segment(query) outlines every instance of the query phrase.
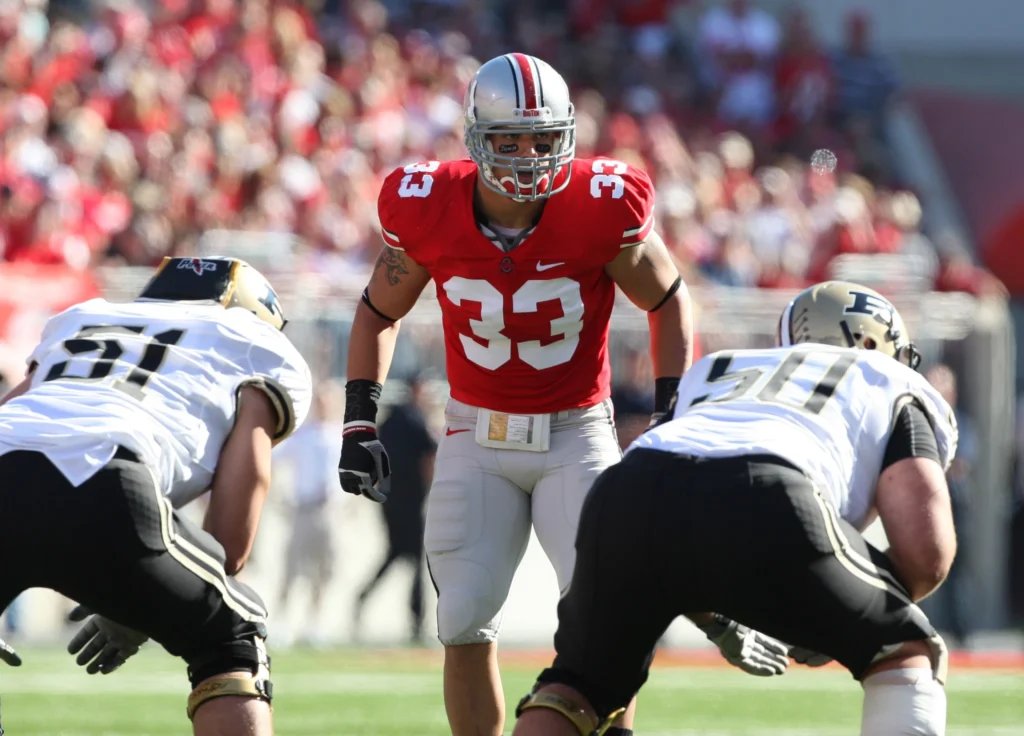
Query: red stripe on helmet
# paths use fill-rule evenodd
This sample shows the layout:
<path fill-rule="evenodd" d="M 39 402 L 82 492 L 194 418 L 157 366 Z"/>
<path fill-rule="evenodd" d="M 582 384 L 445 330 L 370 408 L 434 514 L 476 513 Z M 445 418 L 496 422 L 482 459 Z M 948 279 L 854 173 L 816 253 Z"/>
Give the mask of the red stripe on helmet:
<path fill-rule="evenodd" d="M 518 66 L 523 82 L 525 97 L 523 104 L 524 109 L 537 109 L 539 106 L 537 90 L 537 84 L 532 67 L 527 56 L 521 53 L 513 53 L 512 55 Z"/>

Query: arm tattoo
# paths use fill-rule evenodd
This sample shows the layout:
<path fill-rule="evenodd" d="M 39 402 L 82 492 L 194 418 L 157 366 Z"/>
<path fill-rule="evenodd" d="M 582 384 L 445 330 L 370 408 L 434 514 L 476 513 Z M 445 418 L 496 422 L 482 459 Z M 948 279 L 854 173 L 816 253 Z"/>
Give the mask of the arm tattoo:
<path fill-rule="evenodd" d="M 392 286 L 396 285 L 400 282 L 403 275 L 408 275 L 409 271 L 403 253 L 392 248 L 385 246 L 382 250 L 376 263 L 374 269 L 374 273 L 384 267 L 387 281 Z"/>
<path fill-rule="evenodd" d="M 648 250 L 649 250 L 647 242 L 645 242 L 638 246 L 638 257 L 637 264 L 645 266 L 649 268 L 653 271 L 658 271 L 658 266 L 654 259 L 649 255 Z"/>

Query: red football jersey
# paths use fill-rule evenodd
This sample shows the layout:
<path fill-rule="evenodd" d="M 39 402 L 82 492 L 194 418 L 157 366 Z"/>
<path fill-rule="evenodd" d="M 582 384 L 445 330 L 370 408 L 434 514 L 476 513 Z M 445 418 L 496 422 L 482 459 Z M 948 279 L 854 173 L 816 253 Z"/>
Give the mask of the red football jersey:
<path fill-rule="evenodd" d="M 569 186 L 549 199 L 534 230 L 514 249 L 506 253 L 480 231 L 474 214 L 473 196 L 478 170 L 471 160 L 419 163 L 392 171 L 381 188 L 378 207 L 384 240 L 427 270 L 434 280 L 442 314 L 448 378 L 453 398 L 478 407 L 513 413 L 547 413 L 596 404 L 611 395 L 607 339 L 615 287 L 603 268 L 624 249 L 643 242 L 653 227 L 654 189 L 646 174 L 620 161 L 599 158 L 574 160 Z"/>

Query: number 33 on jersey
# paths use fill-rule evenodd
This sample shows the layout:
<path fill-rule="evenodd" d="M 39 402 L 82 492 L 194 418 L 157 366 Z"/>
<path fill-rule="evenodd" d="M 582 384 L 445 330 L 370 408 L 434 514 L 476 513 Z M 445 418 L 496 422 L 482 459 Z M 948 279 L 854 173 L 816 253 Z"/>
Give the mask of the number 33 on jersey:
<path fill-rule="evenodd" d="M 453 398 L 477 407 L 526 413 L 545 413 L 598 403 L 611 395 L 607 339 L 615 286 L 603 268 L 624 249 L 643 242 L 653 227 L 654 192 L 645 173 L 618 161 L 600 158 L 574 160 L 569 187 L 550 199 L 532 232 L 516 247 L 507 253 L 481 232 L 473 205 L 477 168 L 471 160 L 419 163 L 395 170 L 383 184 L 378 205 L 384 241 L 429 271 L 436 285 L 444 328 L 448 377 Z"/>

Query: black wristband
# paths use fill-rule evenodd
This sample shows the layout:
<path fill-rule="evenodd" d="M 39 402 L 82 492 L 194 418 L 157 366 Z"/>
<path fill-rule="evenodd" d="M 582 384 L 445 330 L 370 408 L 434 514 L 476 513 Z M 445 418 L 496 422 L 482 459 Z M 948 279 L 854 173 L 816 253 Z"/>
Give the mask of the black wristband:
<path fill-rule="evenodd" d="M 654 409 L 655 413 L 663 413 L 667 412 L 672 399 L 676 393 L 680 382 L 680 378 L 666 377 L 661 377 L 655 379 L 655 396 Z"/>
<path fill-rule="evenodd" d="M 382 384 L 368 379 L 354 379 L 346 382 L 346 402 L 344 419 L 345 423 L 353 421 L 361 421 L 376 422 L 378 403 L 382 390 Z"/>

